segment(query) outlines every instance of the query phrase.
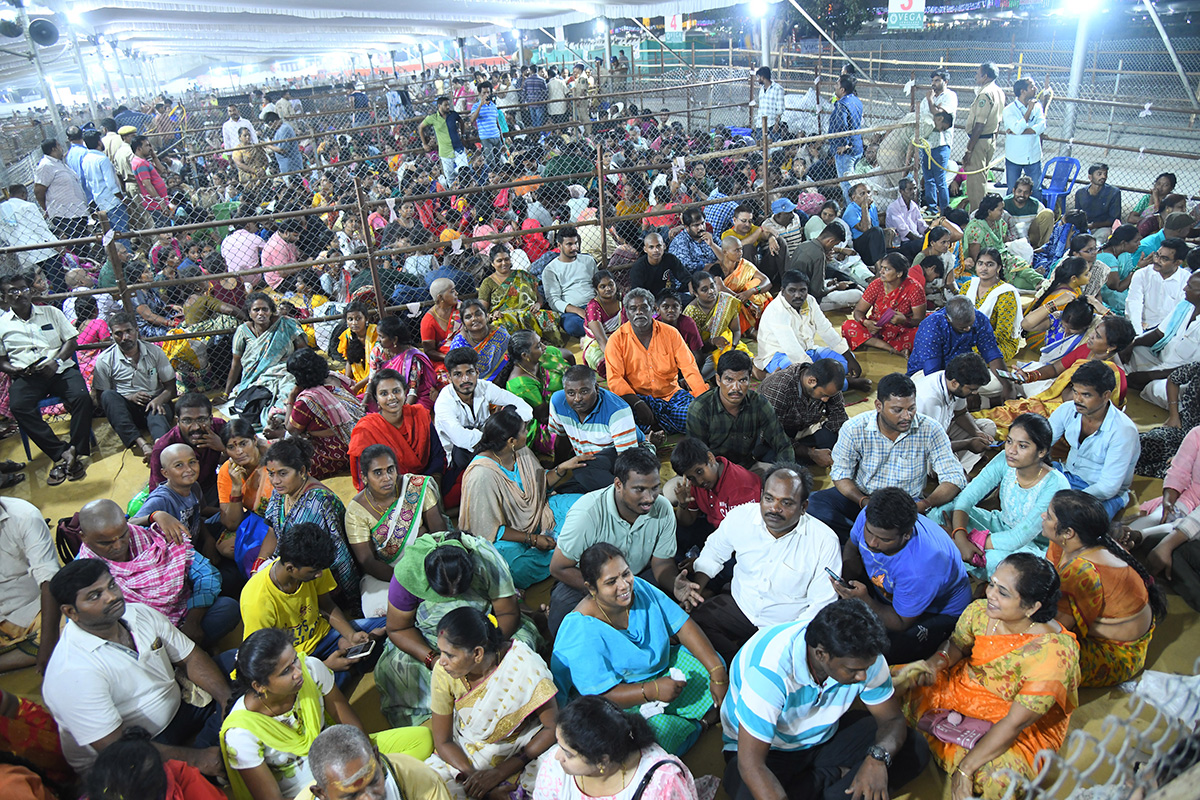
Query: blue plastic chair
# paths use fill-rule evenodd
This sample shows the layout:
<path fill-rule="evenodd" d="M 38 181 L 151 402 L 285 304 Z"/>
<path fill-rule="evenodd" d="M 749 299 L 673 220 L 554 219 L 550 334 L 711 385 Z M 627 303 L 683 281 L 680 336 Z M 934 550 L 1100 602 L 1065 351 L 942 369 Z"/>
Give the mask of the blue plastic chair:
<path fill-rule="evenodd" d="M 1056 213 L 1060 213 L 1057 204 L 1070 192 L 1081 169 L 1081 163 L 1076 159 L 1062 156 L 1052 158 L 1044 164 L 1043 168 L 1041 194 L 1043 204 Z"/>

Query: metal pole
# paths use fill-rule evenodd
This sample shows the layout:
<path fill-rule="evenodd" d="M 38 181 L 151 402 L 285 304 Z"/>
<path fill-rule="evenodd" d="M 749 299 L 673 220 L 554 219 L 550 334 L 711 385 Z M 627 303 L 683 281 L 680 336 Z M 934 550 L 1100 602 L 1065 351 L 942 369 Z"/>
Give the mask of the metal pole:
<path fill-rule="evenodd" d="M 603 136 L 596 136 L 596 170 L 598 187 L 597 218 L 601 231 L 601 263 L 607 268 L 608 249 L 607 244 L 606 205 L 606 181 L 604 171 L 603 144 Z"/>
<path fill-rule="evenodd" d="M 20 23 L 37 73 L 42 93 L 47 103 L 49 113 L 59 142 L 64 145 L 64 153 L 66 142 L 64 124 L 59 113 L 56 101 L 47 79 L 37 46 L 33 41 L 29 33 L 29 20 L 25 8 L 20 6 L 19 11 Z"/>
<path fill-rule="evenodd" d="M 467 72 L 467 68 L 465 50 L 465 37 L 459 37 L 458 44 L 459 44 L 460 68 L 461 73 L 465 76 Z"/>
<path fill-rule="evenodd" d="M 760 20 L 761 56 L 761 66 L 770 66 L 769 20 L 766 13 Z"/>
<path fill-rule="evenodd" d="M 769 149 L 769 130 L 766 116 L 761 116 L 762 144 L 762 162 L 761 167 L 763 178 L 763 193 L 764 197 L 763 204 L 764 212 L 770 217 L 770 207 L 771 203 L 770 192 Z"/>
<path fill-rule="evenodd" d="M 1115 98 L 1119 93 L 1119 87 L 1123 65 L 1123 59 L 1119 59 L 1117 71 L 1114 84 L 1113 95 Z M 1110 111 L 1106 136 L 1106 145 L 1111 142 L 1111 138 L 1115 107 L 1110 107 Z"/>
<path fill-rule="evenodd" d="M 376 78 L 376 74 L 375 67 L 373 61 L 373 54 L 368 51 L 367 58 L 368 58 L 370 75 L 373 82 Z"/>
<path fill-rule="evenodd" d="M 609 22 L 606 17 L 604 20 L 605 25 L 604 30 L 605 61 L 604 68 L 610 68 L 612 57 L 612 42 L 611 31 Z"/>
<path fill-rule="evenodd" d="M 382 293 L 381 286 L 375 253 L 374 237 L 366 236 L 367 263 L 370 270 L 377 306 L 381 316 L 383 310 L 390 301 L 390 297 L 385 298 Z M 353 179 L 356 202 L 358 209 L 359 223 L 364 231 L 370 230 L 366 205 L 366 199 L 356 175 Z"/>
<path fill-rule="evenodd" d="M 80 78 L 84 86 L 88 101 L 89 109 L 94 123 L 98 124 L 100 119 L 94 95 L 92 90 L 87 72 L 85 68 L 82 55 L 75 32 L 68 27 L 66 34 L 70 39 L 72 47 L 80 74 Z"/>
<path fill-rule="evenodd" d="M 1177 54 L 1162 24 L 1156 9 L 1150 0 L 1142 0 L 1143 4 L 1152 20 L 1161 38 L 1183 85 L 1185 94 L 1193 108 L 1200 109 L 1200 103 L 1192 92 L 1189 80 Z"/>
<path fill-rule="evenodd" d="M 113 109 L 115 109 L 117 102 L 117 97 L 113 87 L 110 71 L 104 67 L 103 55 L 98 40 L 95 46 L 95 53 L 98 71 L 104 75 L 109 96 Z"/>
<path fill-rule="evenodd" d="M 124 89 L 126 100 L 133 96 L 129 88 L 129 84 L 122 66 L 117 46 L 115 42 L 110 42 L 110 46 L 112 50 L 114 59 L 120 76 L 122 85 Z"/>
<path fill-rule="evenodd" d="M 1081 89 L 1084 66 L 1084 60 L 1086 55 L 1089 18 L 1088 14 L 1082 13 L 1078 19 L 1074 49 L 1070 71 L 1068 94 L 1068 98 L 1078 98 Z M 1069 140 L 1073 138 L 1075 132 L 1077 107 L 1073 101 L 1067 99 L 1064 117 L 1064 131 L 1063 138 Z M 1071 145 L 1067 146 L 1067 156 L 1071 154 Z"/>

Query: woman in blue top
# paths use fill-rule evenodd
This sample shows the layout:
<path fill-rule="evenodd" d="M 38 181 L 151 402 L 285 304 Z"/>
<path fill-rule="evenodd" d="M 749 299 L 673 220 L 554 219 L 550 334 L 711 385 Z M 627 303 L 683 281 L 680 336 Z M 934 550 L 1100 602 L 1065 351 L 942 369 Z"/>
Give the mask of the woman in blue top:
<path fill-rule="evenodd" d="M 1054 440 L 1049 420 L 1037 414 L 1024 413 L 1012 422 L 1004 448 L 1004 457 L 995 456 L 952 502 L 931 510 L 928 516 L 948 529 L 972 575 L 979 578 L 989 577 L 1005 558 L 1015 552 L 1028 552 L 1040 556 L 1045 555 L 1049 543 L 1041 535 L 1041 517 L 1056 492 L 1069 487 L 1066 477 L 1050 465 L 1049 453 Z M 1000 510 L 992 511 L 979 508 L 978 504 L 993 492 L 999 486 Z"/>
<path fill-rule="evenodd" d="M 512 407 L 508 406 L 493 414 L 483 425 L 481 441 L 475 447 L 476 455 L 463 474 L 462 497 L 459 514 L 459 527 L 494 544 L 509 566 L 516 586 L 522 590 L 549 577 L 549 569 L 557 538 L 570 508 L 582 494 L 548 495 L 551 488 L 563 480 L 568 471 L 577 468 L 592 459 L 593 455 L 576 456 L 547 473 L 527 446 L 526 424 Z"/>
<path fill-rule="evenodd" d="M 722 661 L 703 632 L 673 600 L 651 584 L 633 575 L 620 549 L 603 541 L 584 550 L 578 566 L 589 594 L 563 621 L 555 642 L 550 668 L 563 698 L 581 695 L 602 695 L 622 708 L 646 716 L 660 746 L 672 754 L 682 755 L 715 720 L 728 688 L 728 674 Z M 677 637 L 680 645 L 671 645 L 671 637 Z"/>
<path fill-rule="evenodd" d="M 1122 225 L 1113 232 L 1096 257 L 1096 261 L 1108 267 L 1110 271 L 1105 283 L 1100 292 L 1101 301 L 1117 314 L 1124 315 L 1127 296 L 1133 274 L 1139 267 L 1147 265 L 1153 261 L 1153 256 L 1147 257 L 1143 263 L 1136 255 L 1141 239 L 1135 226 L 1131 225 Z"/>

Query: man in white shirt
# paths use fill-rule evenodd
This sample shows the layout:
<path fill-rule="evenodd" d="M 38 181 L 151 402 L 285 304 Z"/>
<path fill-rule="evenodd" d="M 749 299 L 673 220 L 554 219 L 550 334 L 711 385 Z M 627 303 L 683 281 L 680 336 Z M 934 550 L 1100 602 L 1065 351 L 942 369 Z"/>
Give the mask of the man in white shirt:
<path fill-rule="evenodd" d="M 87 557 L 70 562 L 50 580 L 50 592 L 68 621 L 50 659 L 42 686 L 43 698 L 58 724 L 63 754 L 74 769 L 81 774 L 92 766 L 98 753 L 121 738 L 128 727 L 140 726 L 150 733 L 163 758 L 184 761 L 209 776 L 223 775 L 224 765 L 217 742 L 222 713 L 230 697 L 229 685 L 214 662 L 163 615 L 146 606 L 126 603 L 105 562 Z M 182 666 L 188 679 L 213 697 L 203 709 L 184 703 L 175 675 L 176 666 Z"/>
<path fill-rule="evenodd" d="M 933 419 L 949 436 L 952 450 L 968 473 L 980 460 L 980 455 L 993 445 L 997 426 L 990 420 L 976 420 L 967 410 L 967 399 L 978 394 L 980 388 L 989 382 L 991 374 L 986 363 L 977 353 L 971 351 L 957 355 L 947 364 L 947 368 L 915 379 L 917 412 Z"/>
<path fill-rule="evenodd" d="M 730 510 L 718 529 L 708 538 L 695 564 L 695 581 L 688 580 L 686 569 L 675 579 L 674 593 L 728 664 L 758 629 L 810 616 L 837 597 L 824 569 L 840 574 L 842 561 L 838 537 L 828 526 L 805 513 L 812 484 L 810 472 L 795 463 L 780 462 L 766 473 L 760 503 L 740 505 Z M 691 601 L 732 558 L 737 551 L 730 594 L 710 596 L 697 606 Z"/>
<path fill-rule="evenodd" d="M 944 167 L 949 165 L 950 152 L 954 130 L 953 125 L 937 126 L 934 121 L 935 112 L 945 112 L 953 116 L 959 107 L 956 93 L 948 87 L 949 75 L 945 68 L 937 68 L 931 74 L 931 87 L 919 109 L 919 122 L 922 136 L 930 143 L 930 153 L 922 155 L 924 183 L 924 205 L 938 209 L 949 207 L 948 183 Z"/>
<path fill-rule="evenodd" d="M 921 215 L 920 207 L 915 201 L 917 190 L 915 181 L 908 177 L 902 177 L 898 184 L 898 197 L 886 208 L 886 225 L 896 231 L 899 242 L 912 241 L 920 242 L 928 227 Z"/>
<path fill-rule="evenodd" d="M 28 200 L 26 187 L 20 183 L 8 187 L 9 198 L 0 203 L 0 219 L 3 223 L 0 236 L 6 246 L 17 246 L 57 241 L 58 238 L 50 228 L 40 208 Z M 57 264 L 57 272 L 61 273 L 61 260 L 57 252 L 51 248 L 18 251 L 14 254 L 21 269 L 31 273 L 41 268 L 49 280 Z"/>
<path fill-rule="evenodd" d="M 557 68 L 551 67 L 548 71 L 547 89 L 548 93 L 548 112 L 552 123 L 561 123 L 568 121 L 569 107 L 567 100 L 568 94 L 568 88 L 566 83 L 558 73 Z"/>
<path fill-rule="evenodd" d="M 1006 185 L 1013 188 L 1021 174 L 1030 176 L 1034 186 L 1033 196 L 1040 201 L 1042 161 L 1041 135 L 1046 131 L 1046 119 L 1044 111 L 1044 100 L 1040 97 L 1036 83 L 1031 78 L 1023 77 L 1014 82 L 1013 88 L 1016 99 L 1004 108 L 1002 119 L 1005 132 Z"/>
<path fill-rule="evenodd" d="M 445 363 L 452 390 L 439 393 L 434 409 L 434 423 L 449 464 L 458 470 L 464 469 L 474 455 L 474 448 L 481 438 L 483 425 L 491 415 L 491 409 L 512 405 L 525 422 L 532 421 L 532 408 L 520 397 L 485 380 L 479 380 L 477 369 L 479 357 L 476 351 L 468 346 L 451 349 L 445 356 Z"/>
<path fill-rule="evenodd" d="M 0 498 L 0 625 L 3 629 L 0 647 L 0 673 L 36 666 L 44 672 L 59 635 L 61 613 L 49 590 L 49 583 L 60 568 L 53 537 L 40 510 L 27 501 L 11 497 Z"/>
<path fill-rule="evenodd" d="M 1177 414 L 1179 407 L 1178 395 L 1172 400 L 1168 394 L 1168 377 L 1177 368 L 1200 360 L 1200 273 L 1191 273 L 1185 285 L 1184 297 L 1172 311 L 1170 317 L 1157 328 L 1149 331 L 1136 339 L 1131 346 L 1131 358 L 1121 357 L 1128 367 L 1128 381 L 1130 388 L 1142 390 L 1142 397 L 1149 402 Z"/>
<path fill-rule="evenodd" d="M 759 322 L 757 354 L 754 361 L 757 373 L 771 373 L 797 363 L 807 363 L 823 358 L 831 358 L 842 364 L 848 375 L 843 389 L 870 390 L 871 382 L 862 376 L 862 369 L 846 341 L 831 324 L 809 292 L 808 277 L 802 272 L 793 269 L 782 276 L 780 293 L 764 310 Z"/>
<path fill-rule="evenodd" d="M 1152 269 L 1138 269 L 1132 276 L 1126 302 L 1126 315 L 1133 325 L 1135 334 L 1139 336 L 1167 320 L 1175 307 L 1184 295 L 1184 288 L 1191 273 L 1181 269 L 1189 249 L 1183 239 L 1164 239 L 1155 255 Z"/>
<path fill-rule="evenodd" d="M 88 235 L 88 200 L 80 178 L 63 160 L 63 149 L 55 139 L 47 139 L 42 144 L 43 155 L 34 172 L 34 193 L 38 204 L 44 211 L 56 236 L 62 240 L 81 238 Z M 56 291 L 61 291 L 61 271 L 51 282 Z"/>
<path fill-rule="evenodd" d="M 257 145 L 258 141 L 257 133 L 250 121 L 242 117 L 236 105 L 230 104 L 227 109 L 228 119 L 222 124 L 222 141 L 224 150 L 233 150 L 239 146 L 239 131 L 243 128 L 250 130 L 251 142 Z"/>

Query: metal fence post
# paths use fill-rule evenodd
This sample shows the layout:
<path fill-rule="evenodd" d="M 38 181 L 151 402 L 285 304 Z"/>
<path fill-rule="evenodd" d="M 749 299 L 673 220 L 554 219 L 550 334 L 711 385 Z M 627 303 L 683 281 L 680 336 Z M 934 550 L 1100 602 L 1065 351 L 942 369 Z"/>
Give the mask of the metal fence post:
<path fill-rule="evenodd" d="M 136 308 L 132 301 L 124 271 L 124 261 L 123 254 L 118 253 L 119 246 L 114 235 L 110 235 L 111 227 L 106 213 L 102 210 L 97 212 L 102 232 L 101 240 L 109 260 L 112 264 L 118 289 L 125 312 L 136 318 Z"/>
<path fill-rule="evenodd" d="M 763 176 L 763 202 L 764 214 L 770 217 L 770 208 L 771 204 L 770 197 L 770 172 L 768 164 L 769 158 L 769 131 L 767 118 L 764 114 L 761 118 L 762 142 L 762 163 L 761 167 Z"/>
<path fill-rule="evenodd" d="M 606 213 L 606 184 L 603 153 L 603 137 L 596 136 L 596 169 L 598 180 L 597 220 L 601 230 L 601 266 L 607 270 L 608 260 Z"/>
<path fill-rule="evenodd" d="M 379 314 L 381 318 L 390 298 L 383 297 L 375 252 L 375 245 L 368 219 L 365 196 L 362 190 L 359 177 L 355 174 L 353 181 L 355 192 L 357 210 L 359 218 L 360 228 L 364 233 L 363 237 L 367 252 L 367 261 L 370 271 Z"/>

